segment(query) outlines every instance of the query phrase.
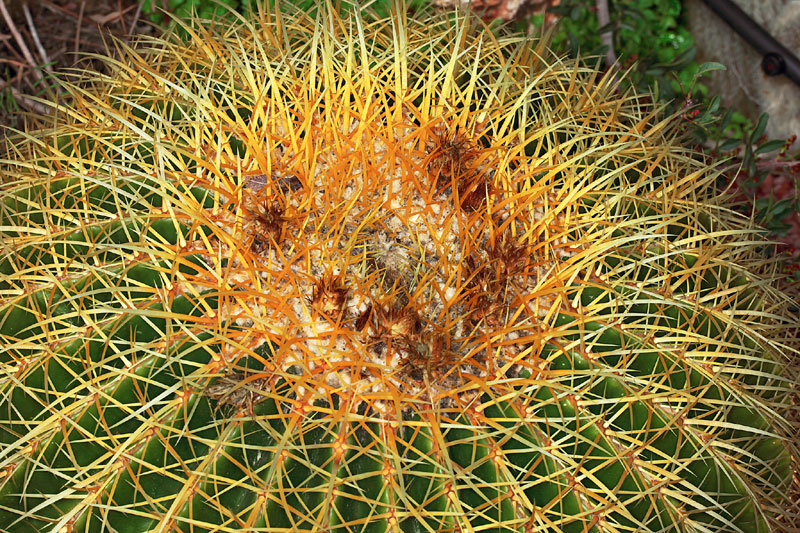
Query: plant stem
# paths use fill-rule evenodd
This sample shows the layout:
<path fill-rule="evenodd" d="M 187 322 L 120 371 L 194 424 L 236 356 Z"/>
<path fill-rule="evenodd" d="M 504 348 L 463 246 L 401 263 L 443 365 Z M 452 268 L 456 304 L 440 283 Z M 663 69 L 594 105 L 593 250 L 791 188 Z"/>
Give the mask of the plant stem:
<path fill-rule="evenodd" d="M 609 30 L 600 34 L 601 39 L 604 45 L 607 46 L 606 59 L 607 66 L 611 69 L 618 70 L 619 67 L 614 49 L 613 38 L 613 32 L 610 28 Z M 608 4 L 608 0 L 596 0 L 596 9 L 598 21 L 598 26 L 601 28 L 608 25 L 610 22 L 610 16 Z"/>
<path fill-rule="evenodd" d="M 53 73 L 48 56 L 39 38 L 38 33 L 29 9 L 27 2 L 23 2 L 22 9 L 32 36 L 35 45 L 42 59 L 44 69 L 51 73 Z"/>

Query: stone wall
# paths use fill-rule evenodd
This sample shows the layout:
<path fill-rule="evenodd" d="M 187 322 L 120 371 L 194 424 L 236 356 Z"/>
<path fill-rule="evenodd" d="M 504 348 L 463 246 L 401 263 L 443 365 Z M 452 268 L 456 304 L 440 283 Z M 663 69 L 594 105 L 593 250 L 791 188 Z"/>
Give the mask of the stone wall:
<path fill-rule="evenodd" d="M 767 133 L 772 138 L 782 138 L 800 134 L 800 87 L 784 76 L 768 77 L 761 70 L 761 56 L 700 0 L 686 0 L 686 6 L 689 26 L 698 47 L 698 62 L 717 61 L 727 66 L 727 71 L 714 72 L 709 84 L 713 93 L 721 95 L 724 103 L 754 119 L 762 112 L 768 112 L 770 117 Z M 734 0 L 736 4 L 785 46 L 800 57 L 800 0 Z"/>

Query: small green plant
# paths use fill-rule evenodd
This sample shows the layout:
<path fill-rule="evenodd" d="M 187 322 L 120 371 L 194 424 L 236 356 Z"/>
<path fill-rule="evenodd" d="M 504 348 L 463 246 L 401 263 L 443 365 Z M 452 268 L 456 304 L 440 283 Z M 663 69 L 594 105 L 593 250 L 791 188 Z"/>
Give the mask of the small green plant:
<path fill-rule="evenodd" d="M 14 114 L 20 110 L 19 104 L 13 92 L 11 87 L 7 85 L 0 90 L 0 113 L 8 115 Z"/>
<path fill-rule="evenodd" d="M 726 186 L 731 183 L 740 193 L 740 210 L 753 216 L 755 221 L 766 229 L 770 236 L 779 240 L 785 237 L 793 227 L 791 219 L 800 213 L 800 153 L 794 147 L 797 136 L 793 136 L 788 139 L 768 139 L 763 133 L 769 117 L 764 113 L 751 131 L 746 130 L 743 140 L 729 139 L 711 153 L 715 155 L 729 155 L 737 165 L 724 174 Z M 778 248 L 795 248 L 791 243 Z"/>
<path fill-rule="evenodd" d="M 796 244 L 800 238 L 797 228 L 797 217 L 800 212 L 800 152 L 795 148 L 796 136 L 785 139 L 768 139 L 764 134 L 769 118 L 767 114 L 763 114 L 753 123 L 734 110 L 721 107 L 719 97 L 694 96 L 693 91 L 702 85 L 699 80 L 705 73 L 725 67 L 715 62 L 700 65 L 686 91 L 668 105 L 680 121 L 688 136 L 688 141 L 698 148 L 698 154 L 711 164 L 715 161 L 722 169 L 716 187 L 720 192 L 731 190 L 735 192 L 732 208 L 748 216 L 765 229 L 769 238 L 778 242 L 778 246 L 762 248 L 767 256 L 778 255 L 784 259 L 784 273 L 798 279 Z"/>
<path fill-rule="evenodd" d="M 679 0 L 618 0 L 609 2 L 610 25 L 600 28 L 597 20 L 595 0 L 565 0 L 549 11 L 560 17 L 552 45 L 554 49 L 567 52 L 573 57 L 598 57 L 604 54 L 605 48 L 601 41 L 600 33 L 612 31 L 615 52 L 623 69 L 634 66 L 634 70 L 626 78 L 626 82 L 634 85 L 642 92 L 647 92 L 648 87 L 656 86 L 665 101 L 679 95 L 679 82 L 685 85 L 691 82 L 699 65 L 693 62 L 695 52 L 691 35 L 681 22 L 681 4 Z M 533 25 L 541 25 L 544 20 L 543 14 L 532 19 Z"/>

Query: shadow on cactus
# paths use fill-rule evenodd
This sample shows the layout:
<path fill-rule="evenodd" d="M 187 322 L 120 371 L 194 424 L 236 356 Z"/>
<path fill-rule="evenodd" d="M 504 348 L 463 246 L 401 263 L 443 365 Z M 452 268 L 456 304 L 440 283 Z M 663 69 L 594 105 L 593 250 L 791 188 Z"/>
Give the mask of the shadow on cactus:
<path fill-rule="evenodd" d="M 771 287 L 776 267 L 757 254 L 761 233 L 710 193 L 716 175 L 680 147 L 679 124 L 597 73 L 548 54 L 544 44 L 491 34 L 477 19 L 436 17 L 420 22 L 398 17 L 369 23 L 328 12 L 315 21 L 300 13 L 264 13 L 235 27 L 186 26 L 192 41 L 151 40 L 129 49 L 86 89 L 71 87 L 73 101 L 46 130 L 20 134 L 3 159 L 0 354 L 0 529 L 7 531 L 565 531 L 776 531 L 797 526 L 792 477 L 798 455 L 793 393 L 797 347 L 785 297 Z"/>

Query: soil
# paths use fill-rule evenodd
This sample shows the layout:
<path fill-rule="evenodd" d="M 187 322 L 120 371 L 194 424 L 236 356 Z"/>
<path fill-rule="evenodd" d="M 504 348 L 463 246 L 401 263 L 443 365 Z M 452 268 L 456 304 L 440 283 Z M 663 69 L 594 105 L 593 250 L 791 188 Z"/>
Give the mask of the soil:
<path fill-rule="evenodd" d="M 12 25 L 8 24 L 4 16 L 0 16 L 0 125 L 1 137 L 8 135 L 6 128 L 25 129 L 25 124 L 40 123 L 36 116 L 47 109 L 29 96 L 39 96 L 50 99 L 58 94 L 53 82 L 48 80 L 55 74 L 61 77 L 74 78 L 79 74 L 75 69 L 103 71 L 102 61 L 90 58 L 91 54 L 106 54 L 113 49 L 113 39 L 127 41 L 137 34 L 145 33 L 154 34 L 157 30 L 138 13 L 138 0 L 1 0 L 11 18 Z M 30 17 L 29 24 L 25 11 L 26 3 Z M 19 38 L 25 44 L 21 47 Z"/>

